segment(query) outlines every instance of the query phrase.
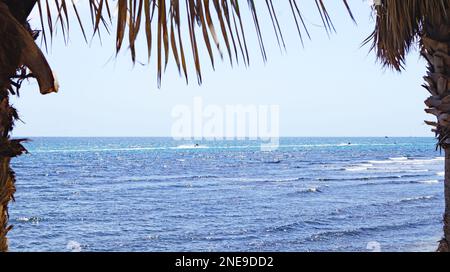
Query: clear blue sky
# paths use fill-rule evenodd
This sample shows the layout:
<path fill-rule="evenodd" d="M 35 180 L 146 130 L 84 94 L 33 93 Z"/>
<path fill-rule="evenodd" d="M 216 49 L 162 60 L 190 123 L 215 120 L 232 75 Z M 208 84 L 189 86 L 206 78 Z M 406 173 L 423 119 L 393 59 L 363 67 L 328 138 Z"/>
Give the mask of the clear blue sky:
<path fill-rule="evenodd" d="M 400 74 L 383 68 L 377 63 L 373 52 L 369 53 L 369 46 L 360 48 L 361 43 L 372 31 L 374 24 L 369 5 L 365 1 L 355 0 L 349 2 L 358 22 L 357 27 L 353 24 L 340 1 L 328 1 L 329 9 L 338 33 L 328 38 L 323 28 L 312 1 L 301 1 L 303 11 L 313 39 L 305 42 L 305 49 L 301 46 L 288 5 L 284 4 L 277 9 L 287 45 L 287 52 L 281 52 L 277 45 L 271 24 L 264 5 L 260 5 L 263 34 L 269 60 L 265 65 L 261 59 L 252 21 L 248 13 L 244 13 L 251 58 L 250 69 L 242 66 L 231 68 L 227 61 L 216 61 L 216 72 L 212 71 L 205 49 L 201 51 L 204 83 L 198 87 L 191 65 L 189 85 L 179 76 L 172 59 L 163 77 L 162 88 L 157 90 L 156 72 L 154 58 L 149 65 L 133 67 L 127 50 L 123 50 L 115 60 L 114 55 L 114 37 L 103 36 L 102 45 L 96 37 L 89 46 L 85 44 L 73 20 L 69 45 L 65 45 L 61 35 L 57 35 L 47 56 L 52 68 L 56 71 L 61 87 L 59 93 L 43 96 L 39 95 L 37 83 L 31 83 L 22 89 L 20 99 L 12 99 L 25 124 L 18 122 L 14 136 L 168 136 L 173 122 L 171 111 L 176 104 L 192 105 L 193 97 L 201 96 L 205 103 L 221 105 L 232 104 L 276 104 L 280 106 L 280 134 L 284 136 L 434 136 L 422 120 L 432 118 L 423 112 L 423 101 L 427 96 L 426 90 L 420 87 L 425 70 L 425 64 L 414 51 L 408 58 L 407 70 Z M 146 60 L 146 50 L 141 39 L 139 54 L 141 60 Z M 246 8 L 244 0 L 241 5 Z"/>

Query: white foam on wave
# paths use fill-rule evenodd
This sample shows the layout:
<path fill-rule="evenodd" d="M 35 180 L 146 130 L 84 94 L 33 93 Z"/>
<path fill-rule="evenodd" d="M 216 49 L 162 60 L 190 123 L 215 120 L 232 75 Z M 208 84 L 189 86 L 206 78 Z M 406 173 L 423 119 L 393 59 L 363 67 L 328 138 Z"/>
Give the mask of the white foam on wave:
<path fill-rule="evenodd" d="M 364 163 L 366 164 L 361 164 L 345 168 L 345 172 L 346 171 L 356 172 L 369 170 L 369 168 L 374 166 L 373 164 L 369 163 Z"/>
<path fill-rule="evenodd" d="M 419 197 L 414 197 L 401 199 L 399 202 L 408 202 L 420 200 L 428 200 L 433 198 L 433 196 L 421 196 Z"/>
<path fill-rule="evenodd" d="M 347 143 L 342 142 L 344 143 L 322 144 L 306 144 L 280 145 L 280 147 L 334 147 L 353 146 L 400 146 L 409 145 L 407 144 L 397 144 L 391 143 L 393 144 L 385 143 L 387 144 L 378 143 L 380 144 L 372 143 L 357 143 L 345 142 Z"/>
<path fill-rule="evenodd" d="M 392 157 L 385 160 L 373 160 L 369 161 L 370 163 L 377 164 L 389 164 L 400 163 L 404 163 L 412 160 L 408 159 L 410 158 L 404 157 Z"/>
<path fill-rule="evenodd" d="M 38 217 L 33 216 L 31 217 L 20 217 L 16 219 L 18 222 L 29 223 L 35 224 L 39 224 L 40 220 L 42 220 Z"/>
<path fill-rule="evenodd" d="M 353 171 L 351 172 L 364 171 L 369 169 L 366 167 L 348 167 L 350 168 L 345 168 L 345 171 Z"/>
<path fill-rule="evenodd" d="M 202 149 L 209 148 L 208 146 L 202 145 L 180 145 L 178 146 L 170 149 Z"/>
<path fill-rule="evenodd" d="M 164 147 L 132 147 L 128 148 L 106 148 L 100 149 L 102 148 L 95 149 L 97 148 L 89 149 L 59 149 L 39 150 L 31 150 L 31 153 L 74 153 L 95 152 L 103 152 L 124 151 L 135 151 L 156 150 L 160 150 L 167 149 Z"/>
<path fill-rule="evenodd" d="M 76 241 L 75 241 L 72 240 L 68 242 L 66 247 L 67 249 L 68 250 L 72 252 L 81 252 L 82 250 L 81 244 Z"/>
<path fill-rule="evenodd" d="M 443 157 L 434 157 L 436 158 L 426 159 L 412 159 L 412 162 L 415 163 L 424 163 L 437 162 L 444 161 L 445 158 Z"/>
<path fill-rule="evenodd" d="M 266 180 L 266 182 L 286 182 L 299 181 L 299 178 L 282 178 L 280 179 L 270 180 Z"/>
<path fill-rule="evenodd" d="M 443 157 L 421 158 L 409 158 L 405 156 L 401 156 L 397 157 L 391 157 L 387 159 L 377 160 L 371 160 L 357 164 L 351 164 L 344 167 L 345 171 L 357 172 L 370 171 L 374 172 L 397 173 L 403 172 L 412 173 L 428 172 L 430 171 L 429 167 L 439 164 L 443 159 Z M 444 175 L 441 173 L 437 173 L 438 176 Z"/>
<path fill-rule="evenodd" d="M 427 169 L 414 169 L 400 168 L 378 167 L 371 169 L 376 172 L 390 173 L 394 174 L 395 173 L 425 173 L 430 171 Z"/>
<path fill-rule="evenodd" d="M 339 144 L 300 144 L 284 145 L 280 145 L 278 146 L 283 148 L 290 147 L 304 147 L 308 148 L 315 147 L 335 147 L 352 146 L 359 146 L 363 144 L 342 143 L 337 143 Z"/>
<path fill-rule="evenodd" d="M 439 183 L 439 180 L 425 180 L 423 181 L 418 181 L 418 183 L 427 184 L 435 184 Z"/>
<path fill-rule="evenodd" d="M 437 172 L 436 175 L 439 176 L 445 176 L 445 172 L 443 171 L 441 172 Z"/>
<path fill-rule="evenodd" d="M 318 193 L 322 193 L 321 187 L 310 187 L 308 188 L 303 188 L 299 190 L 295 191 L 295 194 L 301 194 Z M 326 185 L 325 187 L 327 187 Z"/>
<path fill-rule="evenodd" d="M 272 179 L 256 177 L 240 177 L 238 178 L 221 178 L 221 180 L 231 181 L 244 182 L 252 182 L 271 183 L 275 183 L 292 182 L 299 181 L 303 179 L 303 178 L 292 177 L 292 178 L 286 177 L 288 178 L 276 178 Z"/>
<path fill-rule="evenodd" d="M 311 193 L 321 192 L 320 188 L 318 187 L 312 187 L 308 189 L 307 192 L 313 192 Z"/>
<path fill-rule="evenodd" d="M 391 157 L 393 158 L 389 158 L 389 160 L 396 161 L 404 161 L 409 159 L 406 157 Z"/>
<path fill-rule="evenodd" d="M 397 161 L 387 160 L 370 160 L 369 163 L 374 164 L 387 164 L 394 163 Z"/>
<path fill-rule="evenodd" d="M 373 160 L 369 161 L 369 163 L 376 164 L 409 164 L 418 165 L 430 163 L 435 163 L 444 160 L 444 158 L 442 157 L 438 157 L 427 159 L 419 159 L 404 157 L 393 157 L 386 160 Z"/>

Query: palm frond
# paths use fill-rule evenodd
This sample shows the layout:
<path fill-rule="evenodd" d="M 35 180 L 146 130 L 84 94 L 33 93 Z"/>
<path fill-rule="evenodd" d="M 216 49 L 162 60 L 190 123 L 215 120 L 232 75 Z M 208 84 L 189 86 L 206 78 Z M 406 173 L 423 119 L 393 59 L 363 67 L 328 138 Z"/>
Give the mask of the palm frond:
<path fill-rule="evenodd" d="M 213 67 L 215 62 L 213 48 L 215 47 L 223 58 L 222 46 L 225 48 L 231 64 L 241 61 L 248 66 L 250 59 L 239 0 L 185 0 L 185 4 L 179 0 L 88 0 L 93 34 L 100 34 L 102 28 L 109 32 L 113 19 L 111 7 L 117 5 L 116 52 L 122 49 L 126 31 L 128 34 L 128 44 L 133 62 L 136 62 L 136 44 L 142 24 L 145 34 L 149 59 L 153 46 L 153 42 L 156 34 L 157 72 L 158 84 L 160 84 L 162 72 L 165 69 L 171 54 L 179 71 L 183 71 L 184 77 L 188 80 L 186 53 L 183 43 L 187 36 L 192 51 L 192 55 L 198 82 L 202 82 L 201 66 L 199 52 L 199 43 L 204 43 Z M 62 29 L 63 37 L 69 33 L 69 20 L 71 16 L 75 16 L 86 40 L 85 22 L 81 18 L 78 10 L 80 5 L 73 0 L 33 0 L 38 2 L 38 7 L 45 46 L 52 37 L 57 28 Z M 258 40 L 259 46 L 263 60 L 267 58 L 258 12 L 265 6 L 268 10 L 278 43 L 282 48 L 286 45 L 272 0 L 259 1 L 247 0 L 247 4 L 251 14 Z M 302 31 L 310 37 L 296 0 L 284 0 L 289 2 L 299 34 L 303 44 Z M 318 12 L 322 18 L 324 27 L 328 32 L 333 31 L 334 27 L 323 0 L 315 0 Z M 342 0 L 352 19 L 353 15 L 346 0 Z M 181 11 L 185 8 L 186 22 L 181 21 Z M 224 45 L 219 43 L 218 29 L 223 39 Z M 187 25 L 187 34 L 179 29 Z M 197 38 L 197 27 L 202 36 Z M 56 9 L 49 8 L 52 1 Z M 215 16 L 211 14 L 211 10 L 215 10 Z M 156 33 L 151 28 L 157 29 Z M 300 22 L 303 27 L 299 27 Z"/>
<path fill-rule="evenodd" d="M 385 66 L 392 67 L 397 70 L 401 70 L 405 62 L 405 57 L 422 33 L 427 24 L 433 24 L 433 20 L 441 20 L 448 17 L 448 12 L 450 5 L 450 0 L 378 0 L 376 5 L 374 6 L 376 18 L 376 24 L 374 32 L 366 39 L 364 43 L 368 43 L 372 41 L 372 47 L 376 52 L 377 56 Z"/>

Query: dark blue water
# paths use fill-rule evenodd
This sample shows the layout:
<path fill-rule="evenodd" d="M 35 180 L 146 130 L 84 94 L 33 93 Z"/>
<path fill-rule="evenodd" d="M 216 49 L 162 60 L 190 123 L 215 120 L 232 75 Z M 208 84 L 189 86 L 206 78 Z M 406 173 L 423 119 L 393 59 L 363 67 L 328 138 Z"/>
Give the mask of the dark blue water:
<path fill-rule="evenodd" d="M 11 251 L 68 251 L 72 250 L 93 251 L 366 251 L 374 248 L 386 251 L 412 251 L 433 250 L 441 234 L 441 215 L 443 211 L 443 157 L 435 148 L 435 141 L 431 138 L 281 138 L 280 148 L 273 152 L 261 152 L 259 142 L 245 141 L 200 142 L 197 148 L 193 142 L 181 142 L 166 138 L 37 138 L 27 144 L 30 154 L 14 159 L 13 165 L 17 175 L 16 202 L 10 206 L 10 221 L 15 227 L 9 234 Z"/>

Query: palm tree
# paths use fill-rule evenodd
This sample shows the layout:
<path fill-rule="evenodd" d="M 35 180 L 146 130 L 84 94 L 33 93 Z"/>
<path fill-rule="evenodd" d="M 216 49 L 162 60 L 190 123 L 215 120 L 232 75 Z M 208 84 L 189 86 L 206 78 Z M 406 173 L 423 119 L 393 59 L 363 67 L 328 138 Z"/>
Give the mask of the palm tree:
<path fill-rule="evenodd" d="M 160 85 L 162 71 L 166 66 L 170 57 L 174 59 L 179 71 L 188 81 L 185 45 L 183 35 L 189 37 L 188 41 L 198 82 L 201 83 L 202 77 L 198 46 L 200 42 L 205 44 L 213 67 L 215 60 L 213 50 L 214 46 L 222 57 L 222 43 L 231 64 L 241 62 L 245 65 L 249 64 L 249 48 L 246 41 L 240 5 L 243 1 L 235 0 L 185 0 L 185 2 L 177 0 L 89 0 L 93 33 L 99 35 L 103 28 L 109 33 L 114 11 L 112 6 L 117 4 L 116 37 L 116 51 L 120 50 L 127 35 L 132 61 L 136 60 L 135 43 L 140 33 L 144 34 L 147 45 L 149 59 L 156 35 L 157 78 Z M 36 77 L 42 94 L 56 92 L 58 88 L 49 66 L 42 53 L 33 41 L 40 33 L 45 47 L 58 26 L 64 36 L 68 34 L 70 17 L 76 18 L 86 40 L 86 31 L 74 0 L 0 0 L 0 205 L 0 251 L 7 251 L 6 233 L 9 229 L 7 222 L 7 204 L 13 199 L 14 187 L 14 174 L 9 165 L 10 159 L 27 151 L 21 146 L 22 139 L 10 139 L 9 134 L 17 117 L 15 109 L 10 106 L 7 96 L 17 94 L 23 80 L 30 77 Z M 450 0 L 374 0 L 374 11 L 376 18 L 375 31 L 364 43 L 372 42 L 378 58 L 384 65 L 399 70 L 403 69 L 405 57 L 411 47 L 418 44 L 424 57 L 429 62 L 429 70 L 424 87 L 432 94 L 425 102 L 428 107 L 427 112 L 437 116 L 437 122 L 426 122 L 433 127 L 438 139 L 438 145 L 445 150 L 445 195 L 444 236 L 439 245 L 438 251 L 448 251 L 450 240 L 450 98 L 449 94 L 450 60 L 449 52 L 450 40 Z M 247 0 L 247 5 L 253 20 L 262 56 L 266 60 L 266 54 L 259 22 L 262 17 L 258 17 L 259 5 L 267 8 L 279 45 L 284 46 L 283 36 L 272 0 L 259 1 Z M 297 0 L 286 0 L 290 7 L 301 42 L 309 35 Z M 326 31 L 334 31 L 334 26 L 322 0 L 314 0 Z M 38 9 L 41 22 L 41 32 L 32 31 L 26 20 L 36 5 Z M 352 19 L 354 19 L 346 0 L 341 0 Z M 27 74 L 26 66 L 33 73 Z M 154 33 L 152 26 L 157 29 Z"/>
<path fill-rule="evenodd" d="M 428 70 L 423 87 L 432 95 L 425 102 L 427 107 L 426 112 L 437 116 L 437 122 L 424 121 L 433 127 L 432 131 L 436 134 L 438 141 L 438 147 L 444 149 L 445 155 L 445 176 L 444 181 L 445 209 L 443 218 L 444 226 L 444 236 L 439 244 L 438 251 L 448 252 L 450 247 L 450 114 L 450 28 L 450 0 L 430 0 L 426 1 L 414 0 L 397 1 L 393 0 L 376 1 L 375 9 L 377 14 L 375 30 L 366 41 L 373 40 L 373 47 L 377 53 L 377 57 L 385 65 L 400 71 L 404 65 L 405 57 L 412 47 L 418 44 L 422 55 L 428 63 Z"/>
<path fill-rule="evenodd" d="M 11 158 L 26 152 L 25 148 L 21 145 L 22 139 L 11 140 L 9 134 L 13 127 L 15 120 L 19 118 L 16 111 L 9 103 L 9 94 L 16 94 L 22 81 L 29 76 L 25 74 L 24 67 L 28 67 L 34 73 L 43 94 L 56 91 L 57 87 L 54 83 L 54 79 L 50 68 L 46 60 L 41 51 L 34 42 L 35 33 L 31 31 L 26 22 L 29 13 L 33 7 L 35 1 L 9 1 L 0 1 L 0 35 L 1 39 L 0 46 L 0 251 L 7 251 L 7 245 L 6 234 L 10 228 L 7 224 L 8 215 L 7 212 L 7 205 L 12 200 L 15 189 L 14 183 L 15 179 L 14 173 L 10 167 L 9 163 Z M 11 80 L 16 77 L 16 82 Z"/>

